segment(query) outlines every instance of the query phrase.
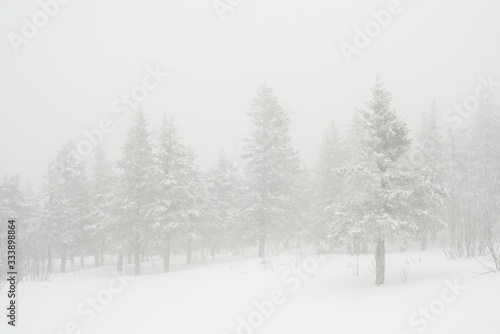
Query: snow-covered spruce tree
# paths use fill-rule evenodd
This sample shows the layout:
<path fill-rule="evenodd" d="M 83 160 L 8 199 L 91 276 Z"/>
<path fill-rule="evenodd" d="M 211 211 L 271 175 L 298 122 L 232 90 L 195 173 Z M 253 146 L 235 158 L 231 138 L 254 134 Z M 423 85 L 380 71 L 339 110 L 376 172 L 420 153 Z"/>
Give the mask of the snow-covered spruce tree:
<path fill-rule="evenodd" d="M 79 161 L 74 155 L 74 147 L 70 142 L 61 148 L 56 159 L 49 167 L 48 179 L 48 183 L 45 189 L 47 198 L 45 219 L 47 219 L 45 226 L 50 230 L 54 232 L 52 236 L 53 241 L 60 245 L 61 257 L 61 272 L 65 272 L 68 255 L 73 259 L 77 252 L 83 257 L 83 253 L 88 241 L 88 236 L 84 228 L 86 221 L 85 217 L 88 211 L 88 194 L 86 186 L 86 176 L 85 165 L 83 161 Z"/>
<path fill-rule="evenodd" d="M 46 243 L 45 234 L 42 223 L 41 197 L 33 191 L 31 183 L 29 181 L 22 187 L 22 193 L 25 199 L 26 205 L 21 216 L 21 224 L 23 224 L 19 232 L 22 234 L 22 239 L 19 245 L 21 264 L 18 268 L 22 269 L 22 278 L 26 277 L 30 280 L 35 281 L 49 280 L 52 276 L 47 272 Z"/>
<path fill-rule="evenodd" d="M 21 188 L 20 183 L 20 178 L 19 174 L 11 177 L 5 175 L 3 179 L 0 183 L 0 218 L 4 221 L 11 219 L 23 219 L 28 205 L 26 201 L 24 193 Z"/>
<path fill-rule="evenodd" d="M 361 239 L 372 238 L 376 245 L 375 256 L 376 267 L 375 272 L 377 285 L 385 283 L 385 241 L 399 234 L 406 233 L 411 234 L 417 227 L 409 218 L 411 207 L 409 199 L 413 190 L 410 185 L 401 182 L 403 178 L 411 173 L 402 171 L 397 167 L 398 160 L 410 146 L 410 141 L 406 124 L 399 118 L 394 110 L 390 108 L 391 96 L 377 75 L 372 91 L 372 99 L 367 103 L 368 111 L 361 111 L 360 116 L 361 162 L 349 167 L 342 169 L 340 173 L 345 179 L 346 190 L 343 203 L 336 213 L 331 232 L 335 238 L 356 238 Z"/>
<path fill-rule="evenodd" d="M 417 141 L 415 149 L 419 152 L 422 159 L 417 166 L 414 166 L 414 170 L 420 177 L 421 182 L 428 178 L 433 186 L 442 186 L 436 189 L 438 194 L 444 195 L 448 193 L 444 188 L 447 172 L 449 165 L 445 148 L 445 143 L 443 142 L 444 134 L 438 123 L 438 116 L 435 101 L 431 104 L 431 109 L 429 113 L 423 113 L 422 118 L 421 129 L 417 137 Z M 425 200 L 426 192 L 424 191 L 420 200 L 416 204 L 420 209 L 420 213 L 417 215 L 418 233 L 417 237 L 421 240 L 421 250 L 425 250 L 427 244 L 428 238 L 436 238 L 437 234 L 445 225 L 442 219 L 442 199 L 432 197 Z"/>
<path fill-rule="evenodd" d="M 424 165 L 431 169 L 433 173 L 439 180 L 444 182 L 445 176 L 447 173 L 449 166 L 449 161 L 447 161 L 447 156 L 446 143 L 444 142 L 445 134 L 443 129 L 439 127 L 438 113 L 435 101 L 432 102 L 429 113 L 422 113 L 421 128 L 417 136 L 416 149 L 420 151 L 424 157 L 423 163 L 418 165 Z"/>
<path fill-rule="evenodd" d="M 312 236 L 318 250 L 326 247 L 327 224 L 332 220 L 332 211 L 339 202 L 340 197 L 342 194 L 342 180 L 337 173 L 337 169 L 343 167 L 345 163 L 345 152 L 340 132 L 333 121 L 330 126 L 325 132 L 317 161 L 314 179 L 314 202 L 312 210 L 311 225 L 310 225 Z"/>
<path fill-rule="evenodd" d="M 25 222 L 26 215 L 28 207 L 24 194 L 20 186 L 20 180 L 19 175 L 17 175 L 10 177 L 6 175 L 4 177 L 0 182 L 0 218 L 2 223 L 0 227 L 0 240 L 2 240 L 2 246 L 0 250 L 0 269 L 4 273 L 8 272 L 7 267 L 8 260 L 7 247 L 4 246 L 3 241 L 7 241 L 7 221 L 10 219 L 16 219 L 18 223 Z M 0 279 L 0 289 L 5 281 L 5 274 Z M 18 259 L 17 265 L 21 264 L 24 258 Z M 18 272 L 20 271 L 18 265 L 16 268 Z M 23 240 L 23 245 L 27 240 Z"/>
<path fill-rule="evenodd" d="M 285 247 L 290 248 L 294 247 L 299 248 L 301 247 L 303 241 L 308 242 L 311 238 L 311 228 L 314 228 L 315 220 L 314 196 L 314 185 L 312 173 L 306 168 L 305 164 L 301 164 L 297 174 L 296 179 L 291 197 L 294 204 L 292 204 L 293 209 L 291 212 L 292 219 L 285 232 Z M 322 253 L 326 252 L 328 247 L 325 243 L 320 245 L 316 244 L 320 248 L 316 248 L 316 252 L 318 256 Z M 313 242 L 318 241 L 313 237 Z M 323 242 L 325 240 L 323 234 Z"/>
<path fill-rule="evenodd" d="M 54 215 L 55 189 L 54 164 L 53 162 L 49 164 L 47 173 L 43 175 L 44 181 L 39 197 L 40 197 L 41 209 L 39 218 L 41 227 L 39 238 L 44 239 L 44 248 L 43 252 L 46 254 L 47 264 L 45 271 L 50 276 L 53 272 L 53 266 L 54 250 L 58 241 L 56 238 L 59 232 L 55 223 Z"/>
<path fill-rule="evenodd" d="M 344 143 L 345 158 L 343 167 L 352 168 L 357 166 L 365 161 L 365 145 L 367 132 L 365 131 L 363 113 L 361 110 L 356 109 L 352 119 L 347 127 L 346 135 L 346 139 Z M 346 234 L 341 236 L 337 235 L 334 239 L 337 243 L 346 245 L 346 253 L 353 254 L 357 254 L 361 253 L 366 254 L 368 251 L 368 244 L 372 243 L 372 238 L 366 235 L 359 230 L 353 230 L 350 235 Z M 351 175 L 350 182 L 353 184 L 363 184 L 363 175 Z M 327 210 L 335 214 L 343 201 L 333 203 Z M 345 187 L 345 180 L 343 180 L 344 185 Z M 348 190 L 343 189 L 344 192 Z M 337 168 L 337 174 L 339 171 Z"/>
<path fill-rule="evenodd" d="M 11 177 L 6 176 L 0 184 L 0 219 L 5 222 L 9 219 L 15 219 L 17 223 L 17 231 L 16 244 L 17 255 L 16 264 L 17 278 L 19 282 L 29 279 L 34 280 L 45 280 L 49 278 L 45 271 L 46 263 L 44 248 L 45 244 L 44 233 L 42 229 L 40 217 L 40 212 L 36 198 L 29 186 L 25 187 L 21 186 L 20 178 L 19 174 Z M 5 263 L 6 257 L 5 248 L 0 251 L 0 269 Z M 7 240 L 5 225 L 0 228 L 0 239 Z"/>
<path fill-rule="evenodd" d="M 296 222 L 297 214 L 293 211 L 297 207 L 295 197 L 297 180 L 299 169 L 299 160 L 297 152 L 291 146 L 289 134 L 289 120 L 286 114 L 279 104 L 271 88 L 265 83 L 260 86 L 257 95 L 252 102 L 250 115 L 256 129 L 247 143 L 246 152 L 243 157 L 246 161 L 245 170 L 246 177 L 245 192 L 245 202 L 243 206 L 243 215 L 252 237 L 258 241 L 258 257 L 266 257 L 266 243 L 269 237 L 290 229 Z"/>
<path fill-rule="evenodd" d="M 361 110 L 356 109 L 354 113 L 353 117 L 347 127 L 346 135 L 346 139 L 344 144 L 345 148 L 346 159 L 345 164 L 352 166 L 361 163 L 365 156 L 363 143 L 367 140 L 363 137 L 365 133 L 362 112 Z"/>
<path fill-rule="evenodd" d="M 148 209 L 153 201 L 154 177 L 153 178 L 154 162 L 147 121 L 142 111 L 138 111 L 134 116 L 132 125 L 128 132 L 122 151 L 122 156 L 118 163 L 118 167 L 120 172 L 118 183 L 116 189 L 116 197 L 119 220 L 116 230 L 119 234 L 118 238 L 122 241 L 121 248 L 132 247 L 134 256 L 135 267 L 134 272 L 136 276 L 140 276 L 141 250 L 141 246 L 149 240 L 152 228 L 150 221 L 147 216 Z"/>
<path fill-rule="evenodd" d="M 89 186 L 90 200 L 90 209 L 88 215 L 88 224 L 86 228 L 90 236 L 90 247 L 95 259 L 95 266 L 98 267 L 103 264 L 103 257 L 105 249 L 110 246 L 112 234 L 113 218 L 113 193 L 114 179 L 112 166 L 108 161 L 105 152 L 101 146 L 97 146 L 95 149 L 91 169 Z"/>
<path fill-rule="evenodd" d="M 239 239 L 237 227 L 238 221 L 238 211 L 240 203 L 239 199 L 241 195 L 239 190 L 241 185 L 241 181 L 237 169 L 233 163 L 225 157 L 224 153 L 221 150 L 216 163 L 208 172 L 205 177 L 208 204 L 207 219 L 208 225 L 206 235 L 212 257 L 214 257 L 220 248 L 224 246 L 232 246 L 235 241 Z"/>
<path fill-rule="evenodd" d="M 193 149 L 187 146 L 185 153 L 185 166 L 183 183 L 185 187 L 186 194 L 185 192 L 186 205 L 182 214 L 185 219 L 184 231 L 186 236 L 186 263 L 190 265 L 193 261 L 192 253 L 193 251 L 193 243 L 198 240 L 202 239 L 203 228 L 207 223 L 206 207 L 208 203 L 206 196 L 205 184 L 203 182 L 203 176 L 197 163 L 196 162 L 196 155 Z"/>
<path fill-rule="evenodd" d="M 164 272 L 170 271 L 170 256 L 173 237 L 182 233 L 188 221 L 188 215 L 190 194 L 187 173 L 186 148 L 181 144 L 177 135 L 177 130 L 172 118 L 168 120 L 165 115 L 160 126 L 157 141 L 155 147 L 155 164 L 154 173 L 155 185 L 154 190 L 155 196 L 154 200 L 148 210 L 150 216 L 154 223 L 154 229 L 156 237 L 156 241 L 161 251 L 164 263 Z"/>

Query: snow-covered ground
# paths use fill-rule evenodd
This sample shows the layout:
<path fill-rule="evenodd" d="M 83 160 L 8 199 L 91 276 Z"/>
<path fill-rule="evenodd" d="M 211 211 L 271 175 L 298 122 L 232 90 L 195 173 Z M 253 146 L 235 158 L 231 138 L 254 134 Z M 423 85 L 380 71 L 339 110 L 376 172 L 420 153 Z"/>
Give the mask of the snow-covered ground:
<path fill-rule="evenodd" d="M 353 257 L 346 255 L 330 255 L 317 261 L 314 257 L 291 255 L 271 258 L 272 268 L 265 269 L 258 259 L 240 260 L 183 268 L 167 274 L 154 274 L 134 278 L 112 274 L 112 267 L 86 270 L 56 276 L 53 281 L 21 283 L 18 287 L 18 323 L 16 328 L 7 327 L 4 315 L 0 333 L 51 334 L 69 333 L 116 334 L 160 333 L 219 334 L 248 333 L 291 334 L 295 333 L 334 334 L 396 334 L 411 333 L 466 334 L 476 333 L 487 334 L 500 334 L 500 274 L 478 275 L 485 271 L 476 259 L 449 260 L 438 250 L 386 254 L 386 284 L 377 288 L 373 283 L 373 255 L 359 256 L 359 276 L 353 276 Z M 0 304 L 6 305 L 6 293 L 2 290 Z M 407 282 L 403 283 L 403 271 L 408 269 Z"/>

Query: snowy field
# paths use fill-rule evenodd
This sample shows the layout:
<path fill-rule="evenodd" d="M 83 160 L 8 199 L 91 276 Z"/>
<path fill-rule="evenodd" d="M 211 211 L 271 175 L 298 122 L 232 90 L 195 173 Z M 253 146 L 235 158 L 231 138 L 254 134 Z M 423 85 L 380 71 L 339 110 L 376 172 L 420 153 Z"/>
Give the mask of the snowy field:
<path fill-rule="evenodd" d="M 2 37 L 0 73 L 0 334 L 500 334 L 500 42 L 500 1 L 433 0 L 275 0 L 271 1 L 215 0 L 88 0 L 0 0 L 0 33 Z"/>
<path fill-rule="evenodd" d="M 325 258 L 292 255 L 273 257 L 266 270 L 259 259 L 229 261 L 212 264 L 177 267 L 169 274 L 152 274 L 139 277 L 120 276 L 112 272 L 112 267 L 83 270 L 56 276 L 51 282 L 23 283 L 19 286 L 18 328 L 8 328 L 3 321 L 1 333 L 51 334 L 72 333 L 98 334 L 181 333 L 219 334 L 248 333 L 290 334 L 294 333 L 335 334 L 411 333 L 468 334 L 474 333 L 494 334 L 499 332 L 500 286 L 500 274 L 478 275 L 485 271 L 476 259 L 448 260 L 439 249 L 424 251 L 411 251 L 387 254 L 386 284 L 377 288 L 373 283 L 373 255 L 359 256 L 359 276 L 354 276 L 354 257 L 347 255 L 329 255 Z M 152 262 L 143 264 L 145 271 L 154 266 Z M 5 294 L 2 290 L 1 305 L 6 305 Z M 404 283 L 404 271 L 408 277 Z"/>

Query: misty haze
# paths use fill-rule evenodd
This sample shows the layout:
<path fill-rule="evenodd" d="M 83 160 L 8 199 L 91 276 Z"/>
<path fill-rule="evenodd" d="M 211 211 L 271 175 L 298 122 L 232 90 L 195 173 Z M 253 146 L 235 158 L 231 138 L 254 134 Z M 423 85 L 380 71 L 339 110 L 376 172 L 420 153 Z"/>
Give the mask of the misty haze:
<path fill-rule="evenodd" d="M 0 333 L 47 334 L 132 334 L 143 333 L 208 334 L 418 334 L 500 334 L 500 84 L 499 3 L 494 1 L 330 0 L 193 0 L 187 1 L 3 0 L 0 6 L 0 242 Z"/>

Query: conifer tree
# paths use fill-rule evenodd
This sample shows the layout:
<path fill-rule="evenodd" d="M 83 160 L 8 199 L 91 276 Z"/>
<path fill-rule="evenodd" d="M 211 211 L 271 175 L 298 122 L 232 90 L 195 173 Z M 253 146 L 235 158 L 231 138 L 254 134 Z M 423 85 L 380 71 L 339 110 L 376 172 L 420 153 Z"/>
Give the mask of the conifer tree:
<path fill-rule="evenodd" d="M 207 232 L 212 256 L 214 256 L 219 248 L 224 245 L 231 246 L 234 242 L 241 241 L 238 220 L 238 211 L 240 203 L 240 191 L 241 181 L 236 168 L 232 162 L 227 159 L 221 150 L 216 163 L 205 176 L 208 201 L 208 221 Z"/>
<path fill-rule="evenodd" d="M 136 276 L 140 275 L 141 252 L 142 248 L 150 239 L 152 227 L 147 216 L 149 207 L 153 201 L 154 180 L 153 175 L 154 163 L 152 149 L 150 141 L 150 134 L 148 130 L 148 124 L 142 111 L 138 111 L 134 116 L 132 125 L 128 132 L 122 151 L 122 156 L 118 164 L 120 172 L 117 188 L 117 193 L 119 220 L 119 226 L 117 229 L 121 234 L 119 237 L 122 242 L 122 247 L 132 247 L 134 256 L 135 267 L 134 272 Z"/>
<path fill-rule="evenodd" d="M 368 111 L 361 111 L 359 120 L 361 144 L 359 154 L 361 161 L 353 166 L 342 169 L 340 173 L 345 179 L 346 194 L 332 226 L 332 235 L 337 238 L 344 237 L 360 240 L 371 238 L 376 245 L 375 256 L 376 268 L 375 272 L 377 285 L 385 283 L 385 242 L 399 234 L 413 234 L 416 227 L 409 217 L 411 190 L 404 180 L 409 176 L 409 172 L 402 172 L 398 165 L 398 160 L 408 149 L 410 145 L 407 126 L 390 107 L 391 96 L 377 75 L 372 91 L 372 99 L 367 103 Z"/>
<path fill-rule="evenodd" d="M 174 237 L 179 237 L 182 233 L 188 221 L 188 215 L 186 214 L 189 204 L 189 191 L 187 173 L 186 149 L 180 142 L 177 133 L 176 127 L 172 118 L 168 119 L 164 115 L 159 131 L 155 152 L 155 166 L 154 170 L 155 186 L 155 198 L 149 210 L 149 214 L 154 222 L 154 230 L 156 235 L 156 239 L 160 248 L 163 259 L 164 272 L 170 271 L 170 259 L 171 249 Z"/>
<path fill-rule="evenodd" d="M 88 217 L 89 223 L 86 228 L 90 233 L 92 253 L 95 259 L 95 267 L 101 266 L 105 248 L 109 247 L 111 241 L 113 221 L 113 196 L 114 178 L 112 165 L 108 162 L 105 151 L 101 146 L 97 146 L 94 152 L 94 157 L 91 169 L 91 174 L 89 187 L 90 197 L 90 209 Z"/>
<path fill-rule="evenodd" d="M 299 160 L 296 150 L 292 148 L 289 133 L 289 120 L 287 115 L 281 107 L 271 88 L 265 83 L 259 87 L 257 95 L 252 102 L 250 115 L 256 129 L 247 143 L 247 151 L 244 157 L 246 164 L 245 168 L 246 178 L 246 198 L 243 210 L 245 222 L 248 226 L 253 238 L 258 240 L 258 257 L 266 257 L 266 244 L 269 238 L 276 235 L 278 231 L 284 232 L 296 223 L 296 215 L 294 211 L 296 184 L 299 167 Z"/>

